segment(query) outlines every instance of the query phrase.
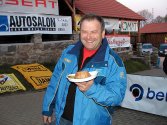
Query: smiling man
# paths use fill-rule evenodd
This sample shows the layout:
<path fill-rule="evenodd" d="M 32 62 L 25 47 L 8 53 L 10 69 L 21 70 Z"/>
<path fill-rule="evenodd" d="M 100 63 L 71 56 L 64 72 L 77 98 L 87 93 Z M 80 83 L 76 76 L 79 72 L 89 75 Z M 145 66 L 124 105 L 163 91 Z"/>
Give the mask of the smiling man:
<path fill-rule="evenodd" d="M 60 58 L 55 67 L 52 77 L 45 94 L 43 104 L 43 119 L 46 124 L 52 122 L 52 115 L 55 108 L 55 119 L 54 124 L 59 125 L 112 125 L 112 117 L 110 112 L 113 106 L 119 106 L 123 99 L 125 94 L 126 86 L 127 81 L 125 68 L 123 63 L 119 56 L 110 48 L 107 41 L 105 37 L 105 26 L 102 17 L 92 14 L 87 14 L 81 19 L 80 24 L 80 40 L 73 45 L 71 45 L 64 50 Z M 77 83 L 73 83 L 67 80 L 67 75 L 74 74 L 79 71 L 86 71 L 90 72 L 93 71 L 97 71 L 98 73 L 97 77 L 91 80 Z"/>

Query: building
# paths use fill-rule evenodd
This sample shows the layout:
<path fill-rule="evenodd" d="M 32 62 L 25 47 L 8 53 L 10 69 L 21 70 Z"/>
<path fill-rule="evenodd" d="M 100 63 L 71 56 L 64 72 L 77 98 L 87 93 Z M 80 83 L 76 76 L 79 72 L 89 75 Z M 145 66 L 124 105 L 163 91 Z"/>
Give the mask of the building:
<path fill-rule="evenodd" d="M 73 20 L 73 31 L 75 26 L 79 23 L 76 23 L 75 17 L 79 15 L 81 16 L 88 13 L 94 13 L 104 18 L 106 25 L 106 29 L 109 35 L 110 35 L 111 41 L 116 41 L 115 43 L 116 47 L 125 47 L 122 49 L 127 49 L 127 44 L 129 48 L 130 43 L 134 44 L 139 41 L 138 33 L 141 20 L 144 20 L 144 18 L 120 3 L 115 0 L 76 0 L 57 0 L 59 5 L 57 5 L 56 9 L 59 9 L 59 16 L 71 16 Z M 62 51 L 64 47 L 73 42 L 68 39 L 71 34 L 44 34 L 43 32 L 39 34 L 33 34 L 33 31 L 29 34 L 24 35 L 23 36 L 23 31 L 19 31 L 22 35 L 10 35 L 4 36 L 0 34 L 0 51 L 1 55 L 0 60 L 1 64 L 14 64 L 40 62 L 40 63 L 49 62 L 55 62 L 58 58 Z M 32 7 L 34 6 L 22 6 L 26 4 L 26 5 L 33 4 L 32 2 L 27 2 L 23 4 L 13 5 L 13 1 L 11 4 L 16 11 L 23 11 L 23 9 L 18 9 L 18 7 Z M 128 51 L 124 51 L 128 54 L 122 53 L 123 59 L 127 59 L 129 55 Z M 49 14 L 43 15 L 48 17 L 57 15 L 54 10 L 51 15 L 49 10 Z M 30 17 L 37 16 L 35 11 L 33 9 L 27 9 L 32 11 Z M 42 0 L 44 5 L 46 1 L 47 2 L 52 5 L 49 0 Z M 7 17 L 12 16 L 15 14 L 17 17 L 17 13 L 12 13 Z M 18 16 L 21 17 L 22 12 L 18 12 Z M 66 28 L 68 31 L 72 27 Z M 7 7 L 7 10 L 13 8 Z M 38 13 L 41 15 L 38 17 L 41 17 L 42 13 Z M 51 11 L 54 8 L 50 7 Z M 42 6 L 46 9 L 48 7 Z M 64 41 L 61 40 L 65 37 Z M 49 28 L 55 28 L 54 26 Z M 76 32 L 73 32 L 74 36 Z M 65 35 L 67 35 L 67 39 L 66 39 Z M 70 38 L 75 38 L 71 36 L 70 36 Z M 22 23 L 25 24 L 24 20 Z M 18 2 L 23 2 L 22 0 Z M 66 26 L 71 26 L 70 24 Z M 25 15 L 28 13 L 24 13 Z M 36 6 L 35 3 L 34 7 Z M 119 43 L 119 45 L 116 44 Z M 9 2 L 4 2 L 7 3 Z M 44 9 L 39 9 L 42 10 Z M 33 24 L 35 23 L 30 23 Z M 30 28 L 32 27 L 27 27 Z"/>
<path fill-rule="evenodd" d="M 64 0 L 64 3 L 66 3 L 69 9 L 66 7 L 65 11 L 69 13 L 70 10 L 73 18 L 73 25 L 75 30 L 77 30 L 77 28 L 78 20 L 76 20 L 76 16 L 78 16 L 78 14 L 81 16 L 88 13 L 93 13 L 103 17 L 106 24 L 106 28 L 107 34 L 109 34 L 130 35 L 130 43 L 134 45 L 135 47 L 137 42 L 140 42 L 139 32 L 140 21 L 145 20 L 145 18 L 141 16 L 132 10 L 125 6 L 115 0 L 90 0 L 92 1 L 86 0 L 72 0 L 74 1 L 68 0 Z M 63 10 L 61 5 L 59 5 L 59 9 L 62 10 L 60 13 L 61 14 L 65 14 L 65 12 L 63 12 Z"/>
<path fill-rule="evenodd" d="M 153 44 L 153 46 L 158 47 L 160 47 L 158 46 L 162 43 L 167 43 L 167 23 L 150 23 L 152 24 L 148 24 L 144 26 L 144 27 L 140 29 L 141 38 L 141 42 L 144 43 L 149 42 Z"/>

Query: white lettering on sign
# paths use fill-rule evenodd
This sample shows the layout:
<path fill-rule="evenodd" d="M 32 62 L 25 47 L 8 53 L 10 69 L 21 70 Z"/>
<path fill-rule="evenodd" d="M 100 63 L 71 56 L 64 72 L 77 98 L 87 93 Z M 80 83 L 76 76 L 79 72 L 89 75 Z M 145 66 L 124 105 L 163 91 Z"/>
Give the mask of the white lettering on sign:
<path fill-rule="evenodd" d="M 124 32 L 137 32 L 138 30 L 138 22 L 136 21 L 121 21 L 121 31 Z"/>

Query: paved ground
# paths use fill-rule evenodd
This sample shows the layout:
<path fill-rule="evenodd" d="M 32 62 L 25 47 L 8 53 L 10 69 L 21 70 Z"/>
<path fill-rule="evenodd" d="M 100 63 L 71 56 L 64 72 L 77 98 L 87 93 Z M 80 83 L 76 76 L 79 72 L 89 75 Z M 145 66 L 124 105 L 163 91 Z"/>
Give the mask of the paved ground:
<path fill-rule="evenodd" d="M 41 109 L 42 99 L 44 92 L 45 91 L 40 91 L 42 92 L 30 92 L 22 94 L 17 94 L 6 96 L 1 96 L 0 99 L 0 125 L 44 125 L 42 124 Z M 167 125 L 167 117 L 164 117 L 150 114 L 133 110 L 122 108 L 117 108 L 113 116 L 113 125 Z"/>
<path fill-rule="evenodd" d="M 43 94 L 45 92 L 41 91 L 43 92 L 30 92 L 19 94 L 14 94 L 7 96 L 8 95 L 2 96 L 0 98 L 0 125 L 42 125 L 41 112 L 41 106 Z"/>
<path fill-rule="evenodd" d="M 41 107 L 44 91 L 39 91 L 37 92 L 27 92 L 19 94 L 15 94 L 0 96 L 0 125 L 43 125 L 42 121 L 41 112 Z M 114 115 L 113 116 L 113 125 L 167 125 L 167 117 L 164 117 L 146 113 L 128 109 L 122 108 L 117 108 Z M 150 70 L 136 73 L 136 74 L 149 75 L 161 76 L 165 76 L 165 75 L 162 70 L 162 67 L 159 68 Z"/>
<path fill-rule="evenodd" d="M 149 76 L 154 76 L 167 77 L 167 76 L 163 71 L 163 63 L 164 57 L 160 57 L 160 64 L 158 68 L 156 67 L 152 67 L 152 69 L 150 70 L 146 70 L 135 73 L 134 74 L 144 75 Z"/>

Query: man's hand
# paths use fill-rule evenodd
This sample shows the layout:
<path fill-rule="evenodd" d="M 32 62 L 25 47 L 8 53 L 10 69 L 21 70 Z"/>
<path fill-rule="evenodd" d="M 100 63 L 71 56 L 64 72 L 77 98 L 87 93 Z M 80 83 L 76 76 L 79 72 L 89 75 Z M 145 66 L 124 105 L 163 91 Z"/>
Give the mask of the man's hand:
<path fill-rule="evenodd" d="M 84 92 L 88 90 L 92 84 L 93 84 L 94 80 L 89 80 L 91 81 L 81 82 L 79 83 L 75 83 L 78 87 L 80 91 Z"/>
<path fill-rule="evenodd" d="M 43 120 L 44 124 L 49 125 L 52 121 L 52 117 L 50 116 L 44 116 L 43 114 Z"/>

